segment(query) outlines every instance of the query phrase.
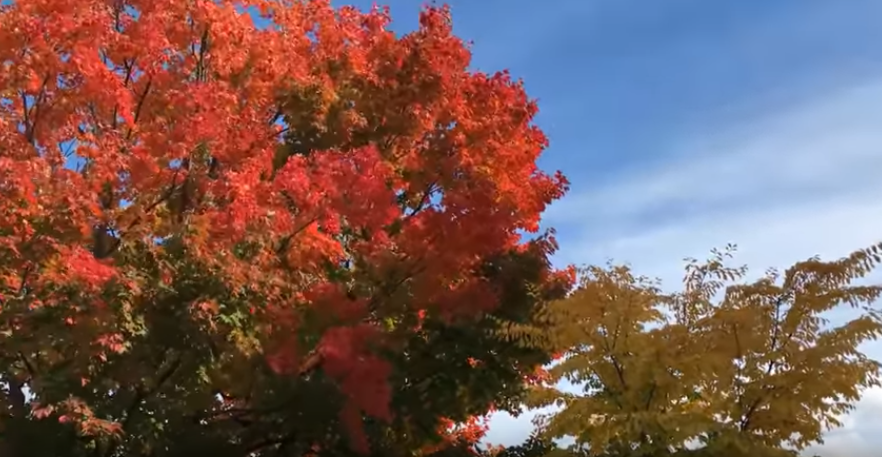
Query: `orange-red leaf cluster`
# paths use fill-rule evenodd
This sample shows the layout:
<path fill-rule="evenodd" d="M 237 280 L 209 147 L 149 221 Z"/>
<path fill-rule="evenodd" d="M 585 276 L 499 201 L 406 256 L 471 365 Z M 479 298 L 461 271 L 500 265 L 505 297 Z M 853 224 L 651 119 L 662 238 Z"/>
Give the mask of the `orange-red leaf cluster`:
<path fill-rule="evenodd" d="M 0 295 L 23 306 L 4 304 L 3 312 L 26 333 L 33 306 L 70 307 L 58 318 L 70 323 L 71 340 L 92 339 L 95 355 L 124 350 L 123 315 L 155 304 L 155 287 L 177 288 L 176 267 L 163 263 L 149 272 L 140 260 L 173 252 L 217 278 L 235 299 L 248 300 L 253 328 L 265 329 L 260 342 L 275 369 L 290 373 L 310 349 L 321 355 L 323 370 L 338 382 L 352 404 L 344 415 L 366 414 L 388 419 L 388 365 L 371 350 L 386 330 L 383 319 L 432 313 L 449 317 L 486 311 L 500 305 L 495 291 L 472 272 L 484 258 L 519 246 L 522 232 L 537 232 L 541 211 L 566 190 L 566 179 L 542 173 L 535 164 L 547 141 L 532 121 L 537 106 L 506 72 L 490 75 L 469 71 L 470 50 L 453 34 L 448 9 L 431 7 L 421 13 L 418 30 L 399 37 L 387 29 L 390 18 L 384 9 L 333 8 L 329 1 L 17 0 L 0 11 Z M 297 348 L 302 310 L 312 308 L 325 317 L 318 348 Z M 201 297 L 181 307 L 194 307 L 194 317 L 212 322 L 221 311 L 215 297 Z M 128 290 L 125 306 L 105 306 L 110 288 Z"/>

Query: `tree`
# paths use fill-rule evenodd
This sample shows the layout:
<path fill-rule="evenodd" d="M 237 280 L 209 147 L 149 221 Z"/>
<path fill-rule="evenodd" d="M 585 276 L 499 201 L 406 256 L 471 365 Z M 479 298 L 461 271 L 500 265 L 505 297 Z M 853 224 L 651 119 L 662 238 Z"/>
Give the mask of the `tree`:
<path fill-rule="evenodd" d="M 571 272 L 553 270 L 547 260 L 555 244 L 550 236 L 525 243 L 520 234 L 537 231 L 541 210 L 566 190 L 566 179 L 541 173 L 535 163 L 547 140 L 531 121 L 538 108 L 506 73 L 490 75 L 468 71 L 469 51 L 453 33 L 447 8 L 425 8 L 418 31 L 399 37 L 387 30 L 388 11 L 333 8 L 324 0 L 269 1 L 23 0 L 0 6 L 0 346 L 3 389 L 0 431 L 7 454 L 72 456 L 185 455 L 194 450 L 230 456 L 340 454 L 342 447 L 407 452 L 439 443 L 445 419 L 460 422 L 517 401 L 524 377 L 549 360 L 546 352 L 525 347 L 509 349 L 509 326 L 529 325 L 535 308 L 566 291 Z M 419 412 L 419 393 L 440 400 Z"/>
<path fill-rule="evenodd" d="M 558 448 L 555 444 L 535 434 L 534 434 L 518 445 L 505 447 L 501 446 L 492 447 L 484 451 L 483 455 L 487 457 L 546 457 L 550 455 L 567 455 L 560 452 L 563 449 Z"/>
<path fill-rule="evenodd" d="M 733 249 L 717 252 L 704 264 L 691 259 L 687 265 L 683 291 L 666 295 L 656 281 L 634 275 L 628 266 L 590 267 L 582 270 L 576 290 L 566 299 L 552 304 L 546 318 L 553 323 L 548 343 L 568 352 L 563 361 L 550 370 L 551 378 L 530 395 L 533 406 L 558 405 L 563 410 L 542 417 L 539 428 L 546 438 L 574 437 L 575 443 L 571 450 L 607 456 L 791 455 L 811 444 L 822 442 L 822 431 L 840 425 L 838 416 L 851 409 L 865 387 L 880 385 L 880 365 L 859 351 L 859 344 L 882 335 L 882 315 L 870 305 L 882 294 L 882 287 L 856 283 L 879 264 L 882 245 L 876 245 L 837 261 L 823 262 L 816 258 L 797 263 L 782 273 L 771 270 L 754 282 L 742 282 L 747 269 L 726 266 Z M 836 325 L 828 321 L 828 313 L 846 305 L 858 311 L 852 319 Z M 581 394 L 565 392 L 553 387 L 563 379 L 583 388 Z"/>

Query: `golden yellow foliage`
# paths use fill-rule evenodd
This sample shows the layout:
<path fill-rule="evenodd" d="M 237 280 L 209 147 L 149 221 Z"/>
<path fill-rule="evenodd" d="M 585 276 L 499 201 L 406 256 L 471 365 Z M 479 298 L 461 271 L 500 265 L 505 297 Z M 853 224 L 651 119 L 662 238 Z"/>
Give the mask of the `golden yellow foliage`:
<path fill-rule="evenodd" d="M 753 455 L 799 450 L 820 441 L 823 430 L 841 425 L 837 418 L 853 406 L 865 387 L 879 384 L 880 365 L 859 352 L 859 344 L 882 334 L 882 316 L 870 306 L 882 292 L 882 287 L 855 284 L 880 262 L 881 244 L 829 263 L 813 258 L 796 264 L 782 273 L 770 270 L 756 281 L 745 281 L 746 268 L 727 266 L 735 247 L 715 252 L 708 261 L 687 260 L 682 291 L 664 294 L 657 281 L 635 275 L 628 266 L 612 265 L 582 269 L 577 289 L 565 299 L 551 305 L 544 316 L 549 324 L 547 343 L 567 355 L 551 371 L 552 381 L 534 390 L 530 404 L 535 407 L 557 405 L 561 411 L 540 417 L 537 423 L 546 438 L 574 437 L 575 448 L 593 455 L 666 455 L 688 453 L 687 443 L 703 443 L 705 451 L 718 450 L 729 456 L 736 452 Z M 845 323 L 829 321 L 826 314 L 847 307 L 855 309 Z M 580 394 L 564 392 L 555 387 L 563 380 L 583 388 Z"/>

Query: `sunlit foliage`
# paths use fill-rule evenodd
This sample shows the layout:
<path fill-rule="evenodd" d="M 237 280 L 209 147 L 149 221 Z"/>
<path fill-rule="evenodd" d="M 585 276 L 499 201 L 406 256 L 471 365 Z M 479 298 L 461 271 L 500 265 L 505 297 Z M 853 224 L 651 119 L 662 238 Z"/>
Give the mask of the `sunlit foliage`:
<path fill-rule="evenodd" d="M 863 388 L 879 385 L 880 365 L 860 352 L 859 345 L 882 334 L 881 314 L 871 306 L 882 292 L 882 288 L 860 281 L 879 263 L 879 244 L 837 261 L 825 262 L 815 258 L 800 262 L 781 273 L 771 270 L 757 280 L 745 281 L 746 268 L 729 266 L 732 249 L 716 253 L 707 262 L 688 261 L 682 291 L 666 294 L 657 282 L 635 275 L 628 266 L 589 267 L 582 270 L 577 289 L 566 299 L 553 304 L 547 314 L 552 323 L 547 342 L 566 352 L 565 360 L 551 369 L 548 383 L 532 392 L 533 406 L 557 405 L 563 409 L 540 419 L 540 429 L 549 438 L 575 437 L 571 450 L 606 456 L 706 455 L 775 455 L 796 451 L 821 441 L 824 430 L 841 425 L 839 418 L 853 407 Z M 580 393 L 560 390 L 554 386 L 564 380 L 582 388 Z"/>

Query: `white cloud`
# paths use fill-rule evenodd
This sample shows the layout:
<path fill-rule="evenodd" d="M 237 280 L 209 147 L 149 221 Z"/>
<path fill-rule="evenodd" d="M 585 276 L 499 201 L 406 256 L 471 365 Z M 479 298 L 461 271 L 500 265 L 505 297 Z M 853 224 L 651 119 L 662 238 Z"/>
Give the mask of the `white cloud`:
<path fill-rule="evenodd" d="M 882 239 L 882 81 L 820 95 L 813 100 L 704 137 L 664 148 L 664 154 L 674 158 L 649 169 L 634 169 L 602 188 L 580 190 L 574 187 L 574 193 L 549 209 L 545 222 L 560 227 L 561 252 L 556 260 L 561 263 L 596 263 L 608 258 L 630 262 L 639 273 L 660 277 L 667 285 L 679 282 L 684 256 L 703 258 L 710 249 L 732 242 L 739 244 L 738 262 L 749 264 L 757 275 L 770 266 L 781 268 L 814 255 L 835 259 Z M 882 445 L 882 389 L 872 389 L 845 420 L 844 428 L 829 432 L 825 444 L 811 450 L 824 457 L 870 455 Z M 496 416 L 487 441 L 506 443 L 520 442 L 532 428 L 528 419 Z M 869 355 L 882 360 L 882 343 L 863 347 Z"/>

